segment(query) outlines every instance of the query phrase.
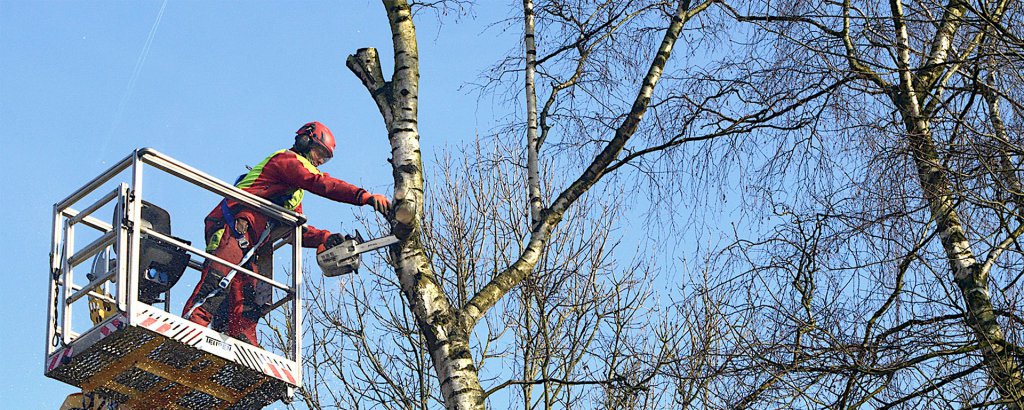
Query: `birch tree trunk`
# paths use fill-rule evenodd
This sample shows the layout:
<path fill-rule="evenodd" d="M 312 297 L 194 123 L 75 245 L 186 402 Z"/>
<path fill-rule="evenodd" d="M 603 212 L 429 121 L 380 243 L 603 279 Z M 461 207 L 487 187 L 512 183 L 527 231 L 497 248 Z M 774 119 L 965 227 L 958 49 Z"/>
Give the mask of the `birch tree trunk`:
<path fill-rule="evenodd" d="M 404 0 L 383 0 L 392 32 L 395 66 L 390 82 L 384 79 L 376 49 L 361 49 L 347 59 L 347 65 L 360 79 L 373 98 L 384 119 L 393 155 L 392 162 L 395 186 L 393 214 L 389 216 L 393 232 L 401 241 L 389 251 L 403 294 L 425 340 L 447 409 L 483 409 L 485 398 L 470 349 L 469 338 L 475 324 L 515 286 L 524 280 L 536 265 L 553 229 L 558 225 L 567 209 L 604 176 L 638 126 L 651 100 L 651 96 L 685 22 L 711 4 L 707 1 L 691 11 L 688 0 L 679 3 L 638 92 L 632 107 L 612 139 L 579 177 L 561 193 L 553 204 L 540 212 L 524 250 L 513 264 L 499 273 L 463 306 L 453 306 L 437 280 L 421 241 L 423 216 L 424 182 L 417 124 L 417 107 L 419 71 L 416 35 L 409 3 Z M 537 182 L 539 207 L 539 177 Z M 534 197 L 531 192 L 530 197 L 532 207 Z"/>
<path fill-rule="evenodd" d="M 525 72 L 524 76 L 527 126 L 527 156 L 528 184 L 529 188 L 528 197 L 531 220 L 531 227 L 540 222 L 542 203 L 541 198 L 539 168 L 539 155 L 537 101 L 535 87 L 536 65 L 535 20 L 532 0 L 523 0 L 524 22 Z"/>
<path fill-rule="evenodd" d="M 540 185 L 538 131 L 537 100 L 535 87 L 536 67 L 535 20 L 533 0 L 523 0 L 524 30 L 523 35 L 524 43 L 525 65 L 524 80 L 526 108 L 527 184 L 527 200 L 530 218 L 530 228 L 536 227 L 540 223 L 542 205 Z M 534 345 L 535 337 L 528 333 L 524 343 L 523 379 L 528 380 L 535 378 L 537 371 L 536 349 Z M 531 332 L 533 328 L 531 309 L 532 310 L 534 295 L 533 286 L 528 285 L 522 288 L 523 314 L 527 332 Z M 524 409 L 529 410 L 532 402 L 532 385 L 523 385 Z M 543 391 L 547 392 L 547 383 Z"/>
<path fill-rule="evenodd" d="M 953 0 L 947 6 L 942 23 L 933 40 L 926 64 L 915 74 L 910 69 L 910 46 L 901 0 L 889 0 L 896 32 L 897 65 L 899 72 L 899 87 L 891 93 L 891 97 L 901 116 L 905 126 L 912 156 L 924 196 L 927 201 L 956 284 L 962 295 L 967 313 L 965 319 L 982 351 L 984 362 L 992 381 L 1010 408 L 1019 410 L 1024 404 L 1024 383 L 1019 366 L 995 316 L 990 294 L 987 273 L 983 271 L 967 238 L 964 227 L 958 214 L 950 182 L 941 163 L 918 87 L 926 87 L 926 91 L 939 94 L 935 81 L 942 72 L 941 66 L 948 61 L 952 40 L 957 31 L 965 8 L 964 2 Z"/>
<path fill-rule="evenodd" d="M 957 212 L 949 181 L 941 171 L 939 158 L 932 137 L 928 122 L 916 116 L 911 115 L 904 118 L 913 157 L 924 194 L 928 203 L 957 286 L 963 298 L 967 312 L 965 320 L 974 333 L 976 341 L 980 345 L 984 363 L 993 382 L 1011 409 L 1024 408 L 1024 380 L 1010 344 L 1006 340 L 995 315 L 991 299 L 987 275 L 978 261 L 965 234 L 964 228 Z"/>
<path fill-rule="evenodd" d="M 933 133 L 933 122 L 944 108 L 946 83 L 972 59 L 989 29 L 984 27 L 972 36 L 964 27 L 969 4 L 962 0 L 949 0 L 939 7 L 942 15 L 925 25 L 907 19 L 903 0 L 888 0 L 894 37 L 891 43 L 875 40 L 868 47 L 859 43 L 851 36 L 851 14 L 859 9 L 847 0 L 842 5 L 842 30 L 833 30 L 813 19 L 792 15 L 781 17 L 786 20 L 810 24 L 827 36 L 842 42 L 849 72 L 873 86 L 876 91 L 888 97 L 899 116 L 922 196 L 927 205 L 955 284 L 962 298 L 964 320 L 982 354 L 983 364 L 992 383 L 1010 408 L 1017 409 L 1024 407 L 1024 381 L 1016 354 L 1017 348 L 1008 342 L 996 317 L 990 291 L 989 270 L 991 263 L 979 263 L 958 208 L 961 204 L 954 190 L 953 176 L 940 152 L 940 144 Z M 876 47 L 891 55 L 895 63 L 896 83 L 889 83 L 887 71 L 875 67 L 885 68 L 887 64 L 864 50 Z M 994 8 L 984 24 L 996 25 L 1006 11 L 1007 1 L 986 2 Z M 777 16 L 742 17 L 746 21 L 769 21 Z M 911 16 L 920 16 L 922 9 L 932 12 L 920 4 L 910 3 L 919 8 Z M 912 38 L 924 45 L 915 50 Z M 988 97 L 991 109 L 998 115 L 998 107 L 991 106 L 992 99 Z M 926 28 L 935 28 L 933 33 L 922 35 Z M 1000 139 L 996 122 L 996 140 Z"/>
<path fill-rule="evenodd" d="M 383 79 L 376 50 L 363 48 L 348 58 L 347 65 L 361 80 L 373 97 L 384 118 L 392 151 L 393 176 L 395 181 L 394 210 L 391 216 L 392 231 L 401 241 L 389 250 L 403 293 L 423 335 L 448 409 L 483 409 L 483 395 L 469 347 L 469 335 L 471 327 L 451 304 L 438 283 L 420 241 L 423 206 L 424 181 L 417 120 L 419 70 L 417 40 L 409 4 L 403 0 L 384 0 L 383 4 L 386 10 L 392 34 L 395 66 L 390 82 Z"/>

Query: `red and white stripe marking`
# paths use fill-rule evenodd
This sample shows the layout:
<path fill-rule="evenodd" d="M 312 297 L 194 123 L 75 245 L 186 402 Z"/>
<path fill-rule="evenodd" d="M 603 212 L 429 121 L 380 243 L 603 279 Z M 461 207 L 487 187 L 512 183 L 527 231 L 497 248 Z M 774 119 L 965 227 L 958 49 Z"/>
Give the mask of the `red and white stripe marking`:
<path fill-rule="evenodd" d="M 201 340 L 203 329 L 197 325 L 193 325 L 189 322 L 183 323 L 166 318 L 159 318 L 144 311 L 138 316 L 146 316 L 139 324 L 139 326 L 155 332 L 164 336 L 175 339 L 191 346 L 197 345 Z"/>
<path fill-rule="evenodd" d="M 271 363 L 267 363 L 266 366 L 271 372 L 263 371 L 268 374 L 273 374 L 277 378 L 283 381 L 288 382 L 293 385 L 297 385 L 296 381 L 294 377 L 289 370 L 284 367 L 279 367 Z"/>
<path fill-rule="evenodd" d="M 113 317 L 113 319 L 100 326 L 98 330 L 100 335 L 96 340 L 101 340 L 114 333 L 127 323 L 127 317 L 122 314 Z M 73 345 L 68 345 L 63 350 L 51 357 L 47 365 L 47 372 L 51 371 L 62 364 L 62 358 L 72 359 L 73 353 Z"/>
<path fill-rule="evenodd" d="M 203 341 L 204 327 L 185 320 L 163 316 L 154 311 L 144 310 L 136 318 L 139 326 L 164 336 L 178 340 L 190 346 L 196 346 Z M 236 362 L 295 386 L 299 383 L 289 366 L 274 359 L 262 350 L 240 342 L 227 342 L 232 345 L 230 350 L 235 353 Z"/>
<path fill-rule="evenodd" d="M 73 346 L 68 346 L 61 351 L 53 355 L 49 362 L 47 366 L 47 372 L 51 371 L 57 367 L 62 364 L 62 358 L 67 357 L 69 360 L 73 355 Z"/>
<path fill-rule="evenodd" d="M 102 326 L 99 330 L 101 334 L 101 339 L 106 337 L 115 332 L 124 325 L 124 317 L 119 315 L 109 322 Z"/>

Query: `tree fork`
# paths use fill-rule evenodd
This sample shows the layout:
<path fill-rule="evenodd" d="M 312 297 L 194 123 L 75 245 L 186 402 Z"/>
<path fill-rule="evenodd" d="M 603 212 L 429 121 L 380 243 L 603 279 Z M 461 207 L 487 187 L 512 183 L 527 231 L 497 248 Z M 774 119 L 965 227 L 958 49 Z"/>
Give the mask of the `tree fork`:
<path fill-rule="evenodd" d="M 685 22 L 709 5 L 709 0 L 691 11 L 690 0 L 681 0 L 645 77 L 630 112 L 616 132 L 614 138 L 575 182 L 568 187 L 549 208 L 542 210 L 539 222 L 533 227 L 528 245 L 517 261 L 496 276 L 460 310 L 452 306 L 437 281 L 420 242 L 420 231 L 423 213 L 423 176 L 417 120 L 419 66 L 415 30 L 409 6 L 406 0 L 384 0 L 384 5 L 388 15 L 394 49 L 395 68 L 390 82 L 384 80 L 375 50 L 362 49 L 348 59 L 347 65 L 361 80 L 378 105 L 385 120 L 393 156 L 391 163 L 395 180 L 395 211 L 389 216 L 393 231 L 401 241 L 389 250 L 403 293 L 427 343 L 447 409 L 483 409 L 485 396 L 480 384 L 469 346 L 470 332 L 479 319 L 513 287 L 523 280 L 535 266 L 554 228 L 561 220 L 567 208 L 600 179 L 636 129 L 650 102 L 651 96 Z"/>
<path fill-rule="evenodd" d="M 406 0 L 384 0 L 383 4 L 388 16 L 394 51 L 394 69 L 390 81 L 385 80 L 376 50 L 371 48 L 361 49 L 347 59 L 346 65 L 362 82 L 377 105 L 385 122 L 392 151 L 391 161 L 395 183 L 395 204 L 393 214 L 389 216 L 393 232 L 401 241 L 389 250 L 403 294 L 424 338 L 441 386 L 446 409 L 483 409 L 483 395 L 469 346 L 469 336 L 471 327 L 451 305 L 436 279 L 420 240 L 423 206 L 424 182 L 418 130 L 418 87 L 419 73 L 417 40 L 410 7 Z"/>
<path fill-rule="evenodd" d="M 928 81 L 922 81 L 911 71 L 909 37 L 901 0 L 889 0 L 893 23 L 896 30 L 897 62 L 900 83 L 890 96 L 902 117 L 905 125 L 912 158 L 917 168 L 918 177 L 925 201 L 927 201 L 956 284 L 961 292 L 967 312 L 965 320 L 982 349 L 983 360 L 991 380 L 1011 409 L 1018 410 L 1023 407 L 1024 383 L 1016 358 L 1008 354 L 1006 341 L 1002 329 L 995 319 L 988 287 L 987 275 L 981 271 L 956 209 L 950 182 L 943 169 L 933 138 L 929 121 L 926 117 L 919 98 L 920 92 L 916 87 L 921 84 L 928 85 Z M 927 64 L 932 65 L 944 62 L 957 22 L 948 20 L 937 34 Z M 961 6 L 960 2 L 954 1 L 947 7 Z"/>

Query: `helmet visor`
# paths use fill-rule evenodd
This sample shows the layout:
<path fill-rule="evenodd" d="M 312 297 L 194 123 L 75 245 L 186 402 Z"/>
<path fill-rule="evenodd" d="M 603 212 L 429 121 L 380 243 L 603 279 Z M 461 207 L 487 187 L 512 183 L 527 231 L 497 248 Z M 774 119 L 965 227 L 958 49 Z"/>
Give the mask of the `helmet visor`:
<path fill-rule="evenodd" d="M 309 151 L 310 155 L 310 159 L 319 166 L 331 160 L 332 159 L 332 155 L 329 150 L 317 144 L 313 144 Z"/>

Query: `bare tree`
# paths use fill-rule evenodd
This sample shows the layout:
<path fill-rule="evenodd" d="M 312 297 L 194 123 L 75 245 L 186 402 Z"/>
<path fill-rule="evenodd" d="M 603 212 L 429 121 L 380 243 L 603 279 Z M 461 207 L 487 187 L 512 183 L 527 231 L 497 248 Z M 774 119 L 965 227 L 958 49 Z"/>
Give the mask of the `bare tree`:
<path fill-rule="evenodd" d="M 388 81 L 383 78 L 375 52 L 365 49 L 350 57 L 349 66 L 361 79 L 374 98 L 385 120 L 394 154 L 392 161 L 395 172 L 395 211 L 391 220 L 393 231 L 402 241 L 390 254 L 405 297 L 430 354 L 447 409 L 483 408 L 485 398 L 477 368 L 480 359 L 474 360 L 469 338 L 478 322 L 515 286 L 522 282 L 536 266 L 556 227 L 562 220 L 571 205 L 579 200 L 609 170 L 624 145 L 635 132 L 683 25 L 707 5 L 691 9 L 689 1 L 684 1 L 675 7 L 664 37 L 636 96 L 634 104 L 611 139 L 578 177 L 541 211 L 541 219 L 532 229 L 520 254 L 509 265 L 499 268 L 490 279 L 463 304 L 456 304 L 448 297 L 423 245 L 424 185 L 416 122 L 418 78 L 418 56 L 410 6 L 404 1 L 384 1 L 394 38 L 395 71 Z"/>
<path fill-rule="evenodd" d="M 781 222 L 759 240 L 741 240 L 728 250 L 738 262 L 764 277 L 770 288 L 789 291 L 794 296 L 767 303 L 782 320 L 768 328 L 792 331 L 763 335 L 756 345 L 775 347 L 750 356 L 769 376 L 750 385 L 743 404 L 779 397 L 778 384 L 800 385 L 817 402 L 829 407 L 972 406 L 1002 405 L 1020 409 L 1024 386 L 1020 368 L 1018 302 L 1014 285 L 1021 268 L 1019 183 L 1021 137 L 1004 131 L 999 102 L 1015 106 L 1020 82 L 1000 75 L 993 59 L 1012 68 L 1021 65 L 1014 33 L 1020 12 L 1007 1 L 916 3 L 892 2 L 738 2 L 728 7 L 738 21 L 748 23 L 760 48 L 748 50 L 779 68 L 771 79 L 782 84 L 823 84 L 838 78 L 854 78 L 831 92 L 833 104 L 816 105 L 823 115 L 797 139 L 780 138 L 768 149 L 779 154 L 761 163 L 754 186 Z M 773 355 L 793 351 L 788 361 Z"/>
<path fill-rule="evenodd" d="M 1024 266 L 1021 172 L 1020 7 L 1005 1 L 904 4 L 900 2 L 522 1 L 523 47 L 487 71 L 484 90 L 526 102 L 508 126 L 470 148 L 441 158 L 426 187 L 417 125 L 418 58 L 412 8 L 403 1 L 385 1 L 394 40 L 395 71 L 385 79 L 374 49 L 361 49 L 347 61 L 380 108 L 393 150 L 396 205 L 390 228 L 403 240 L 387 256 L 394 273 L 380 265 L 335 300 L 317 296 L 312 385 L 305 396 L 315 406 L 425 408 L 441 402 L 446 408 L 481 408 L 496 396 L 524 407 L 683 408 L 846 408 L 1021 407 L 1019 279 Z M 654 234 L 679 232 L 681 220 L 705 242 L 685 258 L 685 267 L 671 276 L 678 286 L 662 294 L 642 285 L 655 279 L 651 253 L 625 263 L 614 232 L 624 210 L 602 196 L 633 201 L 641 191 L 650 194 Z M 736 215 L 725 215 L 725 201 L 738 201 Z M 706 216 L 735 223 L 731 231 Z"/>
<path fill-rule="evenodd" d="M 535 267 L 535 277 L 518 292 L 513 292 L 478 325 L 471 348 L 487 388 L 485 395 L 510 402 L 521 400 L 529 407 L 576 407 L 635 399 L 664 361 L 647 359 L 669 350 L 668 320 L 655 320 L 657 309 L 644 303 L 654 291 L 646 260 L 620 262 L 613 256 L 618 245 L 612 230 L 622 209 L 585 196 L 567 214 L 566 223 L 553 231 L 547 251 Z M 393 408 L 430 408 L 442 402 L 436 380 L 429 376 L 429 354 L 390 269 L 385 264 L 372 264 L 338 289 L 321 279 L 309 279 L 309 339 L 306 364 L 307 383 L 302 396 L 308 408 L 357 408 L 363 406 Z M 486 285 L 493 272 L 519 256 L 529 231 L 528 210 L 522 197 L 527 182 L 514 160 L 519 151 L 511 147 L 477 145 L 474 151 L 456 156 L 445 155 L 436 166 L 440 175 L 426 197 L 424 244 L 441 287 L 458 303 L 466 303 L 469 296 Z M 556 176 L 546 175 L 544 181 L 558 181 Z"/>

